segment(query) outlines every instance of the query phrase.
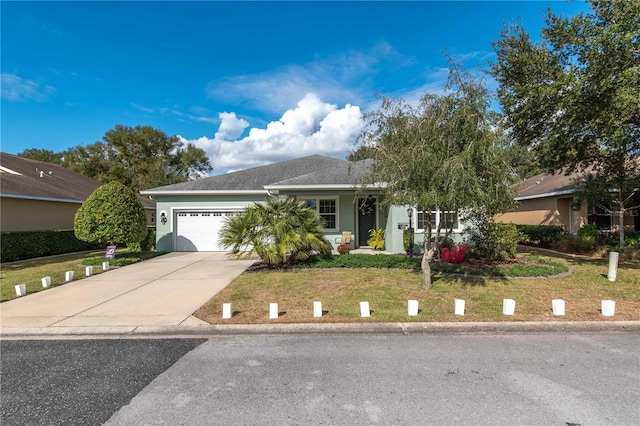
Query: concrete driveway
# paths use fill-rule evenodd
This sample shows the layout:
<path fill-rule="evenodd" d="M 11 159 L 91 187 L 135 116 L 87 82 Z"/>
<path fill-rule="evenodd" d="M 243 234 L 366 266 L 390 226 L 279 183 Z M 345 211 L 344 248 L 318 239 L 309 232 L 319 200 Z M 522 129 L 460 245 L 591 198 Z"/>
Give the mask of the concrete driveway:
<path fill-rule="evenodd" d="M 70 327 L 82 328 L 86 327 L 111 329 L 115 327 L 124 332 L 139 326 L 173 326 L 206 324 L 192 315 L 196 310 L 222 289 L 255 261 L 249 260 L 230 260 L 225 253 L 200 252 L 196 253 L 172 253 L 139 263 L 119 268 L 0 304 L 0 326 L 3 332 L 13 333 L 34 328 L 46 328 L 51 335 Z"/>

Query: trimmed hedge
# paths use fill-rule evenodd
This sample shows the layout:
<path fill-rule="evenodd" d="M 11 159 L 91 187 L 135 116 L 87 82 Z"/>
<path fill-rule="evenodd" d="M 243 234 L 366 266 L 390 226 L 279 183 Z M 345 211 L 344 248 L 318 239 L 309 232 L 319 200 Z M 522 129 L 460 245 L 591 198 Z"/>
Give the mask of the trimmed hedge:
<path fill-rule="evenodd" d="M 40 230 L 38 231 L 9 231 L 0 233 L 0 262 L 8 262 L 46 256 L 98 249 L 102 248 L 104 245 L 93 243 L 87 243 L 76 238 L 73 230 Z"/>
<path fill-rule="evenodd" d="M 522 244 L 539 246 L 545 248 L 550 248 L 561 240 L 566 231 L 563 226 L 541 225 L 516 225 L 521 237 L 519 242 Z"/>

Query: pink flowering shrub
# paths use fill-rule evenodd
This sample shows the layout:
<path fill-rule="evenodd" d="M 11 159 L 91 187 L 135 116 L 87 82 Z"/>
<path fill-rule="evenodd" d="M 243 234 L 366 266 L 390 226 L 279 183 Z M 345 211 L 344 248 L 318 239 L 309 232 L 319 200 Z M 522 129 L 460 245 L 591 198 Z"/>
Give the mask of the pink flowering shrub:
<path fill-rule="evenodd" d="M 465 254 L 469 246 L 468 244 L 461 244 L 453 246 L 451 249 L 445 248 L 440 248 L 440 256 L 442 260 L 451 263 L 462 263 L 465 258 Z"/>

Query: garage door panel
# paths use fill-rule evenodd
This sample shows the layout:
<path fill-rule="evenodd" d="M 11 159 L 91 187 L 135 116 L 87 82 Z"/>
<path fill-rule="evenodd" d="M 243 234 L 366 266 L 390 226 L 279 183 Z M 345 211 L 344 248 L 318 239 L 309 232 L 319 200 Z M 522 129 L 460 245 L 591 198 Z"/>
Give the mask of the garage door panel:
<path fill-rule="evenodd" d="M 186 211 L 177 213 L 176 228 L 176 236 L 177 234 L 176 247 L 176 251 L 225 251 L 223 247 L 219 245 L 219 232 L 224 225 L 227 217 L 237 214 L 237 211 Z"/>

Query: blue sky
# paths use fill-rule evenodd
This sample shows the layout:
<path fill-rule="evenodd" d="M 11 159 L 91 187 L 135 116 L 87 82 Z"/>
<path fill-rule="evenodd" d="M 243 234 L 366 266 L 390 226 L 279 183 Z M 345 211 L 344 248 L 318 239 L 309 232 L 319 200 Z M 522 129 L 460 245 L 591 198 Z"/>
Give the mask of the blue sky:
<path fill-rule="evenodd" d="M 543 1 L 303 2 L 78 2 L 1 2 L 1 150 L 13 154 L 29 148 L 43 148 L 57 151 L 98 141 L 116 125 L 150 125 L 205 149 L 217 174 L 315 153 L 343 158 L 355 145 L 361 126 L 360 114 L 376 108 L 375 93 L 415 101 L 425 93 L 442 91 L 448 71 L 443 49 L 476 74 L 495 58 L 491 44 L 506 23 L 519 21 L 536 40 L 542 27 L 547 6 L 558 14 L 572 15 L 590 9 L 584 2 Z M 495 90 L 495 82 L 487 77 L 486 86 Z"/>

